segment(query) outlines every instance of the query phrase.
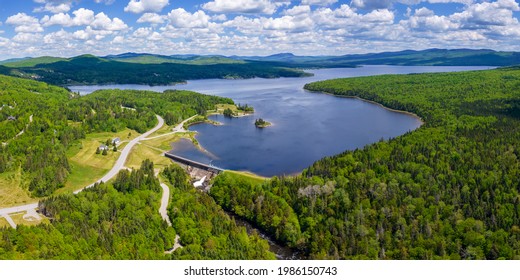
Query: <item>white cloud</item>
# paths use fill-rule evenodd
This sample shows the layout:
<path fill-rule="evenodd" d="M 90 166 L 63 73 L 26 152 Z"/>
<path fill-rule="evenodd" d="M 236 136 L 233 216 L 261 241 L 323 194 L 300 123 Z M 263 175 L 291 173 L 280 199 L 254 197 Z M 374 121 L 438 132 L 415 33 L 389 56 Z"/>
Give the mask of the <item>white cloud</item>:
<path fill-rule="evenodd" d="M 73 38 L 79 40 L 88 40 L 90 38 L 90 34 L 84 30 L 78 30 L 73 33 Z"/>
<path fill-rule="evenodd" d="M 165 16 L 160 15 L 155 13 L 145 13 L 136 21 L 139 23 L 145 23 L 160 24 L 165 22 Z"/>
<path fill-rule="evenodd" d="M 93 29 L 100 30 L 115 31 L 119 31 L 127 29 L 128 27 L 123 21 L 118 18 L 114 18 L 111 20 L 107 15 L 102 12 L 96 15 L 94 20 L 90 25 Z"/>
<path fill-rule="evenodd" d="M 69 33 L 62 29 L 59 31 L 50 33 L 45 35 L 43 39 L 45 44 L 52 44 L 61 43 L 65 41 L 68 41 L 72 36 L 73 35 Z"/>
<path fill-rule="evenodd" d="M 113 40 L 112 39 L 112 43 L 117 44 L 124 44 L 125 42 L 125 37 L 121 36 L 115 36 Z"/>
<path fill-rule="evenodd" d="M 43 17 L 41 21 L 44 27 L 45 26 L 59 25 L 66 26 L 72 26 L 72 20 L 69 14 L 60 13 L 53 15 L 50 17 L 47 15 Z"/>
<path fill-rule="evenodd" d="M 39 20 L 30 14 L 19 13 L 10 17 L 3 22 L 6 27 L 11 26 L 17 33 L 8 38 L 0 38 L 0 56 L 54 55 L 67 56 L 89 53 L 100 55 L 127 52 L 144 52 L 169 53 L 173 50 L 178 53 L 264 54 L 279 52 L 296 52 L 300 54 L 359 53 L 406 49 L 433 48 L 482 47 L 515 50 L 520 42 L 520 26 L 517 13 L 520 9 L 518 2 L 513 0 L 355 0 L 341 1 L 293 0 L 239 0 L 235 1 L 215 0 L 206 0 L 199 10 L 174 9 L 165 15 L 158 12 L 145 11 L 145 1 L 126 1 L 140 4 L 142 11 L 135 27 L 129 26 L 109 12 L 99 13 L 83 8 L 70 12 L 45 13 Z M 403 19 L 396 22 L 396 10 L 391 6 L 396 3 L 404 3 L 410 6 Z M 56 7 L 64 3 L 80 4 L 86 1 L 44 0 L 33 0 L 43 7 L 51 2 Z M 440 9 L 448 2 L 464 4 L 450 10 Z M 42 33 L 47 26 L 60 26 L 61 30 L 52 28 L 48 34 Z M 93 0 L 97 3 L 110 4 L 114 0 Z M 351 3 L 336 6 L 332 2 Z M 10 34 L 7 29 L 1 26 L 6 32 L 0 35 Z M 425 2 L 434 3 L 423 8 Z"/>
<path fill-rule="evenodd" d="M 150 12 L 159 12 L 165 7 L 170 4 L 168 0 L 131 0 L 128 4 L 124 9 L 125 12 L 137 13 Z"/>
<path fill-rule="evenodd" d="M 419 9 L 416 9 L 413 15 L 407 20 L 402 21 L 401 24 L 407 25 L 408 28 L 419 31 L 428 32 L 436 32 L 440 31 L 453 30 L 458 28 L 460 26 L 456 23 L 451 21 L 449 17 L 443 16 L 439 16 L 435 15 L 433 11 L 423 7 Z"/>
<path fill-rule="evenodd" d="M 217 13 L 248 13 L 269 14 L 273 14 L 277 8 L 276 4 L 268 0 L 214 0 L 214 1 L 203 4 L 202 8 L 209 11 Z"/>
<path fill-rule="evenodd" d="M 74 25 L 78 26 L 83 25 L 89 25 L 93 20 L 94 22 L 94 13 L 93 11 L 88 9 L 81 8 L 73 12 L 74 16 L 75 16 L 73 20 Z"/>
<path fill-rule="evenodd" d="M 504 26 L 518 24 L 518 20 L 513 15 L 513 11 L 520 11 L 519 5 L 513 0 L 499 0 L 495 2 L 487 2 L 479 3 L 468 6 L 466 10 L 460 13 L 453 14 L 452 16 L 453 20 L 460 22 L 463 28 L 473 29 L 478 28 L 485 28 L 488 26 Z"/>
<path fill-rule="evenodd" d="M 227 16 L 224 14 L 220 14 L 216 15 L 214 15 L 210 18 L 213 20 L 216 21 L 227 21 Z"/>
<path fill-rule="evenodd" d="M 172 10 L 168 15 L 169 22 L 175 27 L 182 28 L 205 28 L 209 26 L 210 17 L 203 12 L 205 11 L 198 11 L 192 14 L 181 8 Z"/>
<path fill-rule="evenodd" d="M 91 10 L 81 8 L 73 12 L 74 17 L 73 18 L 68 14 L 61 13 L 50 16 L 44 16 L 41 21 L 44 26 L 60 25 L 66 27 L 77 26 L 88 25 L 92 23 L 95 19 L 94 12 Z"/>
<path fill-rule="evenodd" d="M 310 6 L 306 5 L 302 5 L 304 6 L 295 6 L 290 9 L 284 11 L 283 14 L 288 15 L 294 16 L 296 15 L 307 14 L 311 12 L 311 10 Z"/>
<path fill-rule="evenodd" d="M 18 33 L 39 33 L 44 31 L 37 18 L 28 15 L 24 13 L 18 13 L 18 14 L 8 17 L 6 21 L 6 24 L 13 25 L 15 26 L 15 31 Z"/>
<path fill-rule="evenodd" d="M 313 21 L 308 17 L 299 18 L 292 16 L 284 16 L 280 18 L 274 18 L 266 19 L 263 24 L 263 28 L 266 30 L 284 30 L 292 32 L 297 32 L 295 33 L 306 31 L 312 29 L 313 25 Z"/>
<path fill-rule="evenodd" d="M 94 11 L 82 8 L 73 12 L 74 16 L 73 18 L 68 14 L 61 13 L 50 16 L 44 16 L 41 21 L 44 26 L 60 25 L 65 27 L 82 26 L 88 26 L 95 30 L 117 31 L 121 31 L 129 28 L 121 19 L 117 18 L 110 19 L 106 14 L 102 12 L 94 15 Z"/>
<path fill-rule="evenodd" d="M 67 12 L 71 9 L 72 5 L 72 0 L 35 0 L 34 2 L 41 4 L 45 4 L 45 5 L 38 7 L 34 9 L 34 12 L 43 12 L 58 13 L 62 13 Z"/>
<path fill-rule="evenodd" d="M 22 33 L 17 33 L 12 39 L 13 41 L 21 43 L 37 43 L 41 41 L 42 35 L 37 33 L 30 33 L 20 32 Z"/>

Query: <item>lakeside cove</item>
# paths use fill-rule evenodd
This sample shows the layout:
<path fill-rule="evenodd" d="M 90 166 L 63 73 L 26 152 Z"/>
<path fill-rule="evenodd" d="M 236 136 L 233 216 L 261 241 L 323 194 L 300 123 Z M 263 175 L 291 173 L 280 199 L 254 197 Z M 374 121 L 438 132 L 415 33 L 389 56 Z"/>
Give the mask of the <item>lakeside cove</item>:
<path fill-rule="evenodd" d="M 308 92 L 303 88 L 305 84 L 320 80 L 347 77 L 367 76 L 385 74 L 401 74 L 431 72 L 445 72 L 488 69 L 491 67 L 449 67 L 427 66 L 365 66 L 356 68 L 323 69 L 313 70 L 314 76 L 302 78 L 227 80 L 214 79 L 189 81 L 185 85 L 165 86 L 121 85 L 111 86 L 126 89 L 152 90 L 161 92 L 168 89 L 192 90 L 206 94 L 232 98 L 236 104 L 248 104 L 254 107 L 254 114 L 236 118 L 228 118 L 221 115 L 209 115 L 208 119 L 221 125 L 201 123 L 191 125 L 187 130 L 198 132 L 193 137 L 199 145 L 210 153 L 201 152 L 197 146 L 191 146 L 187 143 L 173 143 L 173 151 L 180 156 L 205 163 L 211 163 L 225 169 L 248 171 L 266 177 L 297 174 L 317 160 L 349 150 L 360 148 L 383 139 L 393 138 L 420 127 L 424 121 L 412 114 L 383 107 L 379 104 L 352 98 L 346 98 Z M 258 129 L 253 125 L 256 118 L 265 118 L 277 125 L 264 129 Z M 97 89 L 111 88 L 109 86 L 85 86 L 71 89 L 85 95 Z"/>

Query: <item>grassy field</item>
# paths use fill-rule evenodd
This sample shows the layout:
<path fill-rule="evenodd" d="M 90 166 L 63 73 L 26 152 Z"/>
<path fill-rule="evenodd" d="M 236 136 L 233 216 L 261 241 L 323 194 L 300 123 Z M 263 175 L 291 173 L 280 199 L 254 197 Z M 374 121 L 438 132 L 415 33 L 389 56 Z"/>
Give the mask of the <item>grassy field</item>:
<path fill-rule="evenodd" d="M 169 134 L 162 137 L 157 138 L 148 140 L 143 140 L 140 144 L 136 145 L 130 154 L 126 164 L 127 167 L 132 168 L 139 168 L 143 160 L 148 159 L 152 160 L 156 168 L 160 168 L 161 169 L 171 164 L 171 160 L 165 157 L 163 153 L 170 151 L 172 148 L 170 144 L 177 141 L 181 138 L 187 138 L 193 141 L 194 137 L 194 133 L 187 132 L 189 133 L 181 133 Z"/>
<path fill-rule="evenodd" d="M 112 168 L 115 162 L 120 155 L 120 150 L 122 150 L 129 141 L 139 135 L 135 130 L 126 129 L 120 132 L 114 133 L 109 132 L 97 133 L 87 135 L 86 139 L 81 140 L 81 144 L 71 147 L 67 152 L 67 154 L 72 170 L 69 176 L 65 187 L 57 191 L 56 194 L 71 192 L 86 186 L 96 181 Z M 96 149 L 108 139 L 112 139 L 119 136 L 121 143 L 118 147 L 118 151 L 115 152 L 110 148 L 107 155 L 96 154 Z"/>
<path fill-rule="evenodd" d="M 39 215 L 41 219 L 42 220 L 36 220 L 32 221 L 23 219 L 23 217 L 26 213 L 24 212 L 22 213 L 18 213 L 10 215 L 11 219 L 12 218 L 16 225 L 27 225 L 25 226 L 37 225 L 41 223 L 48 223 L 50 222 L 45 216 L 41 215 Z"/>
<path fill-rule="evenodd" d="M 233 177 L 237 178 L 241 178 L 253 184 L 260 184 L 267 180 L 271 179 L 269 178 L 260 176 L 253 173 L 244 171 L 240 171 L 226 170 L 224 173 Z"/>
<path fill-rule="evenodd" d="M 25 183 L 22 179 L 21 168 L 18 168 L 18 170 L 13 172 L 0 173 L 0 208 L 8 207 L 17 205 L 21 204 L 32 203 L 38 200 L 31 198 L 30 193 L 25 185 Z"/>

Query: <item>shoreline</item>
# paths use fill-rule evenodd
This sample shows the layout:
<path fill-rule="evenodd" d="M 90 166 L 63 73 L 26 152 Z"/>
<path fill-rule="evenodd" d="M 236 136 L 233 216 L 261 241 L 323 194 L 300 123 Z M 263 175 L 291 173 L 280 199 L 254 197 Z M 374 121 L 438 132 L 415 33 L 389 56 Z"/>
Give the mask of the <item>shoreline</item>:
<path fill-rule="evenodd" d="M 304 89 L 304 91 L 311 93 L 318 93 L 327 95 L 340 98 L 347 98 L 356 99 L 365 102 L 373 104 L 385 109 L 386 110 L 394 112 L 399 113 L 405 114 L 413 117 L 420 121 L 420 123 L 421 123 L 419 127 L 424 126 L 425 122 L 421 117 L 414 113 L 402 110 L 394 109 L 386 106 L 378 102 L 366 99 L 356 96 L 350 96 L 336 95 L 328 92 L 322 91 L 315 91 Z"/>

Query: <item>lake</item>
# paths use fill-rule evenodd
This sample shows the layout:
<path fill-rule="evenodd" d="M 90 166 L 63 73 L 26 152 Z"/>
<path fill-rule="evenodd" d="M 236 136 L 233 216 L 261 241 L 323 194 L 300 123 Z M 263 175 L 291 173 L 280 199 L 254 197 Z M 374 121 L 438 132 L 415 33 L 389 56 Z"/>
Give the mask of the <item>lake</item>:
<path fill-rule="evenodd" d="M 99 89 L 115 88 L 163 91 L 167 89 L 182 89 L 231 98 L 237 103 L 252 105 L 255 110 L 254 115 L 238 118 L 226 118 L 221 115 L 210 116 L 210 119 L 221 122 L 222 126 L 207 124 L 196 124 L 189 129 L 199 132 L 196 138 L 208 152 L 201 152 L 188 141 L 180 141 L 173 144 L 173 153 L 188 158 L 205 163 L 210 163 L 223 169 L 244 170 L 268 177 L 276 175 L 291 175 L 299 172 L 321 158 L 362 147 L 380 140 L 396 137 L 419 127 L 422 123 L 419 119 L 411 115 L 385 109 L 379 105 L 352 98 L 342 98 L 319 93 L 306 92 L 303 87 L 306 83 L 333 78 L 366 76 L 384 74 L 401 74 L 431 72 L 446 72 L 489 69 L 493 67 L 450 67 L 428 66 L 366 66 L 357 68 L 307 70 L 314 73 L 314 77 L 295 78 L 232 80 L 196 80 L 183 84 L 172 86 L 120 85 L 96 86 L 80 86 L 68 87 L 73 91 L 87 94 Z M 273 126 L 261 129 L 255 127 L 254 122 L 259 117 L 273 124 Z"/>

